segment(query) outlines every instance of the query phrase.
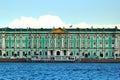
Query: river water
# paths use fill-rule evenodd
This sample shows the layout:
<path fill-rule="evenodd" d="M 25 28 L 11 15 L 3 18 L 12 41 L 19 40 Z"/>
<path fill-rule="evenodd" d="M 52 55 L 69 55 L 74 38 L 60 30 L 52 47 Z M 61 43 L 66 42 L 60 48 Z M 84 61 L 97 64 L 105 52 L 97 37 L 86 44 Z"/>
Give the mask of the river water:
<path fill-rule="evenodd" d="M 0 80 L 120 80 L 120 63 L 0 63 Z"/>

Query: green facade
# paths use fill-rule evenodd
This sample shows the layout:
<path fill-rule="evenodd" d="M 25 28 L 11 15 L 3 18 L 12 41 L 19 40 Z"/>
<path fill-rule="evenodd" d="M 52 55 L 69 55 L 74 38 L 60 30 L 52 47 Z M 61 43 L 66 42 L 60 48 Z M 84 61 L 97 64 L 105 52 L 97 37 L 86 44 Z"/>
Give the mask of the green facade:
<path fill-rule="evenodd" d="M 117 59 L 115 58 L 120 58 L 120 30 L 116 28 L 118 27 L 112 28 L 94 28 L 90 27 L 92 28 L 80 29 L 82 28 L 70 29 L 63 28 L 51 29 L 46 29 L 40 28 L 42 29 L 33 29 L 29 28 L 25 29 L 20 29 L 2 28 L 0 30 L 0 57 L 3 58 L 28 58 L 37 60 L 47 59 L 64 60 L 68 60 L 86 58 L 94 58 L 98 59 L 105 58 L 112 58 Z"/>

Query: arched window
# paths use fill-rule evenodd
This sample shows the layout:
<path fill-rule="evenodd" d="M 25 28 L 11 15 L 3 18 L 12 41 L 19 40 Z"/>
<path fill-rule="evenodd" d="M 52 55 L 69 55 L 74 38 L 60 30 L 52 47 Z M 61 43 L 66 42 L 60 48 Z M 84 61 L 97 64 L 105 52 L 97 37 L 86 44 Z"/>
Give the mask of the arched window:
<path fill-rule="evenodd" d="M 28 55 L 30 55 L 31 54 L 29 50 Z"/>
<path fill-rule="evenodd" d="M 46 57 L 48 53 L 47 54 L 47 50 L 45 53 Z"/>
<path fill-rule="evenodd" d="M 17 57 L 17 54 L 14 54 L 14 57 Z"/>
<path fill-rule="evenodd" d="M 53 50 L 50 51 L 51 55 L 53 55 Z"/>
<path fill-rule="evenodd" d="M 103 53 L 100 52 L 100 57 L 103 57 Z"/>
<path fill-rule="evenodd" d="M 75 54 L 79 56 L 79 53 L 77 53 Z"/>
<path fill-rule="evenodd" d="M 2 56 L 2 51 L 0 49 L 0 56 Z"/>
<path fill-rule="evenodd" d="M 112 52 L 112 57 L 114 57 L 114 52 Z"/>
<path fill-rule="evenodd" d="M 4 58 L 6 55 L 7 54 L 3 54 Z"/>
<path fill-rule="evenodd" d="M 83 51 L 82 56 L 84 56 L 84 52 Z"/>
<path fill-rule="evenodd" d="M 90 56 L 90 52 L 88 52 L 88 56 Z"/>
<path fill-rule="evenodd" d="M 27 56 L 27 55 L 23 50 L 23 56 Z"/>
<path fill-rule="evenodd" d="M 86 59 L 88 56 L 88 54 L 85 54 Z"/>
<path fill-rule="evenodd" d="M 57 55 L 60 55 L 60 51 L 57 51 Z"/>
<path fill-rule="evenodd" d="M 115 54 L 116 57 L 118 57 L 118 54 Z"/>
<path fill-rule="evenodd" d="M 106 52 L 106 56 L 108 56 L 108 52 Z"/>
<path fill-rule="evenodd" d="M 6 56 L 8 56 L 8 50 L 6 53 Z"/>
<path fill-rule="evenodd" d="M 14 51 L 12 51 L 12 56 L 14 56 Z"/>
<path fill-rule="evenodd" d="M 64 50 L 64 55 L 66 55 L 66 50 Z"/>
<path fill-rule="evenodd" d="M 18 57 L 19 55 L 19 50 L 17 53 Z"/>
<path fill-rule="evenodd" d="M 96 56 L 96 52 L 94 52 L 94 56 Z"/>
<path fill-rule="evenodd" d="M 71 57 L 73 54 L 73 52 L 71 52 L 70 55 Z"/>
<path fill-rule="evenodd" d="M 42 55 L 42 52 L 40 50 L 40 55 Z"/>
<path fill-rule="evenodd" d="M 34 55 L 36 55 L 36 51 L 35 50 Z"/>

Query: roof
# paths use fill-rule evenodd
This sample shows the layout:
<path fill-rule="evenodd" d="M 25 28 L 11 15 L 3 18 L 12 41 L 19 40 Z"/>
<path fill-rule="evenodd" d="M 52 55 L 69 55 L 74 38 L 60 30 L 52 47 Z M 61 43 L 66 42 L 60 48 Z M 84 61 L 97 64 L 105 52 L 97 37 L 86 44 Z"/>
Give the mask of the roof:
<path fill-rule="evenodd" d="M 14 29 L 6 27 L 7 28 L 0 28 L 0 31 L 5 31 L 10 32 L 8 31 L 12 32 L 19 31 L 17 32 L 21 31 L 19 32 L 25 31 L 32 32 L 33 31 L 37 31 L 44 32 L 45 31 L 55 33 L 63 33 L 76 31 L 79 32 L 77 31 L 84 32 L 88 31 L 92 32 L 96 32 L 97 30 L 97 32 L 101 31 L 110 32 L 120 31 L 120 29 L 116 28 L 118 27 L 112 28 L 56 28 L 58 29 L 52 28 L 40 28 L 36 29 L 30 28 L 23 28 L 25 29 L 21 28 L 16 28 Z"/>
<path fill-rule="evenodd" d="M 50 32 L 52 33 L 59 34 L 63 34 L 67 33 L 64 29 L 60 28 L 56 28 L 58 29 L 54 29 Z"/>

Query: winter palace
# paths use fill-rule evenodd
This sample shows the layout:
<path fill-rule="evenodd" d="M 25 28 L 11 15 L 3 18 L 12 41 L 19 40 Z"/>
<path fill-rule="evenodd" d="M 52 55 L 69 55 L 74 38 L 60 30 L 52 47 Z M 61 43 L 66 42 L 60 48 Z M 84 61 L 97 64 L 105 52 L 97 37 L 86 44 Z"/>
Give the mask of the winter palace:
<path fill-rule="evenodd" d="M 14 29 L 6 27 L 7 28 L 0 28 L 0 58 L 18 59 L 22 58 L 20 59 L 26 58 L 24 59 L 39 60 L 59 60 L 63 61 L 79 59 L 85 58 L 98 59 L 119 59 L 120 57 L 120 29 L 116 28 L 118 27 L 116 25 L 115 28 L 92 28 L 94 27 L 88 28 L 41 28 L 37 29 L 29 28 L 20 28 Z"/>

